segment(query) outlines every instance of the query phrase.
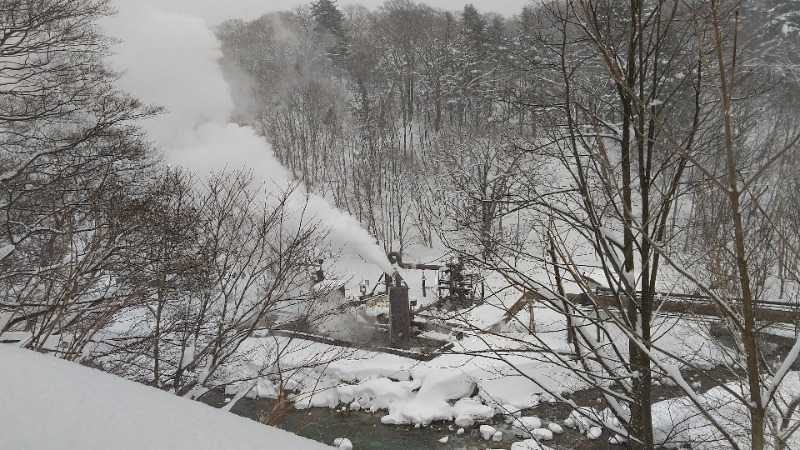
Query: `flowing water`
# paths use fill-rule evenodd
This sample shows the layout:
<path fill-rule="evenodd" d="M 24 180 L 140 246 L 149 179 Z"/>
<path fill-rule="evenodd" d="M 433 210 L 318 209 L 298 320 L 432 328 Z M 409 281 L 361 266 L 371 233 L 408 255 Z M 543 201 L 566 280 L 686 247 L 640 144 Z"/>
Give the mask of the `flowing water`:
<path fill-rule="evenodd" d="M 478 422 L 458 436 L 456 426 L 451 422 L 437 422 L 425 427 L 387 425 L 381 424 L 381 418 L 387 412 L 381 411 L 375 413 L 323 408 L 313 408 L 305 410 L 296 410 L 291 403 L 282 409 L 276 408 L 277 401 L 270 399 L 242 399 L 230 410 L 235 414 L 255 420 L 271 411 L 280 411 L 272 414 L 269 424 L 293 433 L 330 445 L 338 438 L 346 437 L 352 442 L 355 450 L 426 450 L 430 449 L 457 450 L 509 449 L 512 443 L 522 440 L 515 436 L 502 417 L 498 416 L 486 423 L 503 432 L 503 440 L 499 442 L 485 441 L 480 434 Z M 576 431 L 565 427 L 563 434 L 555 436 L 555 440 L 545 443 L 554 450 L 618 450 L 625 447 L 609 445 L 606 434 L 598 440 L 590 441 Z M 564 403 L 543 404 L 525 411 L 523 415 L 539 417 L 545 424 L 551 422 L 561 423 L 573 409 Z M 592 389 L 573 393 L 572 397 L 578 404 L 605 407 L 597 402 L 600 393 Z M 200 401 L 215 407 L 222 407 L 229 398 L 218 391 L 210 391 Z M 450 437 L 445 445 L 438 441 L 446 436 Z"/>
<path fill-rule="evenodd" d="M 416 428 L 412 426 L 384 425 L 379 421 L 386 411 L 371 413 L 363 411 L 335 410 L 324 408 L 313 408 L 306 410 L 298 410 L 290 407 L 278 414 L 271 424 L 277 427 L 308 438 L 331 445 L 336 438 L 343 437 L 349 438 L 356 450 L 406 450 L 439 449 L 453 450 L 460 449 L 474 450 L 491 448 L 496 449 L 508 449 L 512 443 L 518 440 L 502 420 L 488 423 L 504 433 L 504 438 L 502 442 L 485 441 L 481 436 L 477 425 L 467 429 L 462 435 L 456 435 L 457 428 L 450 422 L 438 422 L 425 427 Z M 263 412 L 273 410 L 277 401 L 270 399 L 242 399 L 232 409 L 233 413 L 256 420 Z M 218 407 L 224 404 L 225 398 L 220 392 L 211 391 L 202 398 L 205 403 Z M 438 441 L 448 435 L 448 441 L 445 445 Z"/>

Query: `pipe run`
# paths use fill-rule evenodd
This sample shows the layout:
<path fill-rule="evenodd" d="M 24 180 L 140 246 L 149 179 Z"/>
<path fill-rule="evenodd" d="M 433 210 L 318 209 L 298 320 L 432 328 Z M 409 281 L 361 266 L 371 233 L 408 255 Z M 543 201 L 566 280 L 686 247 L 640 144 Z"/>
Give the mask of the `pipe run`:
<path fill-rule="evenodd" d="M 404 269 L 429 270 L 438 270 L 443 267 L 440 265 L 431 264 L 409 263 L 404 263 L 402 260 L 402 254 L 399 252 L 391 252 L 387 254 L 389 259 L 390 263 Z"/>

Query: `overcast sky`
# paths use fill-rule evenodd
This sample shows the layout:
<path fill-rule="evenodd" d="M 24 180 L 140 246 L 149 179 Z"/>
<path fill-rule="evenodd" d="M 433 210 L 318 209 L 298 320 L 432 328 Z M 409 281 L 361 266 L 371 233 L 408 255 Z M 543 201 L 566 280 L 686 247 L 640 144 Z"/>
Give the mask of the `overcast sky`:
<path fill-rule="evenodd" d="M 173 12 L 187 13 L 202 17 L 213 24 L 231 18 L 254 19 L 268 12 L 290 9 L 298 5 L 308 4 L 313 0 L 161 0 L 158 6 Z M 508 16 L 518 14 L 521 8 L 531 0 L 424 0 L 415 2 L 447 10 L 461 10 L 465 4 L 471 3 L 482 12 L 496 12 Z M 338 0 L 337 4 L 341 7 L 348 4 L 362 4 L 372 9 L 376 8 L 383 4 L 385 0 Z"/>
<path fill-rule="evenodd" d="M 107 32 L 121 41 L 114 48 L 113 67 L 125 73 L 117 85 L 146 102 L 166 106 L 169 112 L 146 124 L 152 138 L 162 144 L 173 143 L 199 123 L 210 122 L 224 123 L 234 109 L 229 84 L 222 76 L 218 63 L 221 56 L 220 45 L 212 30 L 214 25 L 231 18 L 251 20 L 271 11 L 287 10 L 297 6 L 309 4 L 312 0 L 112 0 L 118 11 L 117 15 L 104 21 Z M 470 0 L 480 10 L 497 12 L 509 16 L 519 13 L 524 5 L 534 0 Z M 435 7 L 455 11 L 460 10 L 469 0 L 425 0 L 419 2 Z M 360 0 L 361 4 L 377 10 L 385 0 Z M 358 3 L 357 0 L 337 0 L 340 6 Z"/>

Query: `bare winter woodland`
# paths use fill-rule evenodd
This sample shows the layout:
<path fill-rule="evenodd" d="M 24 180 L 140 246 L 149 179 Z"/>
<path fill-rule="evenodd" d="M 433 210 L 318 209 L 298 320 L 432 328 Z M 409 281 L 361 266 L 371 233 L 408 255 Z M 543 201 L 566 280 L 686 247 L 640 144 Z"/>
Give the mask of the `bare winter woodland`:
<path fill-rule="evenodd" d="M 780 388 L 785 379 L 795 380 L 800 340 L 780 355 L 766 355 L 765 329 L 772 323 L 759 314 L 763 302 L 798 303 L 800 87 L 796 52 L 800 37 L 800 2 L 755 0 L 560 0 L 533 3 L 511 19 L 472 8 L 449 13 L 406 0 L 389 0 L 376 11 L 319 0 L 293 11 L 270 13 L 253 22 L 227 21 L 216 30 L 224 55 L 221 64 L 235 89 L 236 110 L 232 121 L 262 133 L 296 182 L 262 198 L 249 173 L 217 173 L 205 178 L 165 165 L 138 123 L 164 112 L 119 91 L 106 61 L 110 43 L 96 23 L 111 12 L 108 0 L 9 0 L 0 7 L 0 338 L 34 350 L 45 350 L 182 395 L 196 396 L 231 381 L 225 374 L 245 339 L 287 314 L 311 322 L 330 312 L 316 306 L 329 292 L 307 289 L 309 264 L 329 230 L 296 198 L 316 193 L 355 217 L 388 253 L 414 246 L 443 247 L 463 256 L 566 317 L 574 353 L 552 355 L 555 361 L 601 391 L 616 420 L 604 424 L 633 448 L 652 449 L 665 441 L 653 428 L 653 380 L 668 378 L 685 393 L 686 405 L 710 423 L 709 437 L 721 448 L 786 449 L 800 426 L 800 392 Z M 718 347 L 727 357 L 715 370 L 674 354 L 653 339 L 666 293 L 701 294 L 717 312 L 716 335 L 734 343 Z M 733 416 L 720 415 L 681 375 L 692 369 L 719 390 Z M 590 270 L 609 288 L 600 296 L 583 296 L 600 318 L 564 292 L 562 279 L 577 283 L 582 293 L 594 293 L 581 275 Z M 548 282 L 529 274 L 530 266 L 547 268 Z M 264 371 L 281 373 L 279 353 Z M 602 320 L 602 337 L 586 327 Z"/>

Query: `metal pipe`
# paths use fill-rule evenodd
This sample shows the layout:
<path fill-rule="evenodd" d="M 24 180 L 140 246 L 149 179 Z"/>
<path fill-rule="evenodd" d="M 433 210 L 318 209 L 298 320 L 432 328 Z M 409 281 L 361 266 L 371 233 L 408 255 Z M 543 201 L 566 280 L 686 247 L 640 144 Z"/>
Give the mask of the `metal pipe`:
<path fill-rule="evenodd" d="M 395 264 L 399 267 L 404 269 L 427 270 L 438 270 L 443 267 L 440 265 L 431 264 L 409 263 L 404 263 L 402 260 L 402 256 L 400 252 L 391 252 L 387 254 L 390 263 Z"/>

